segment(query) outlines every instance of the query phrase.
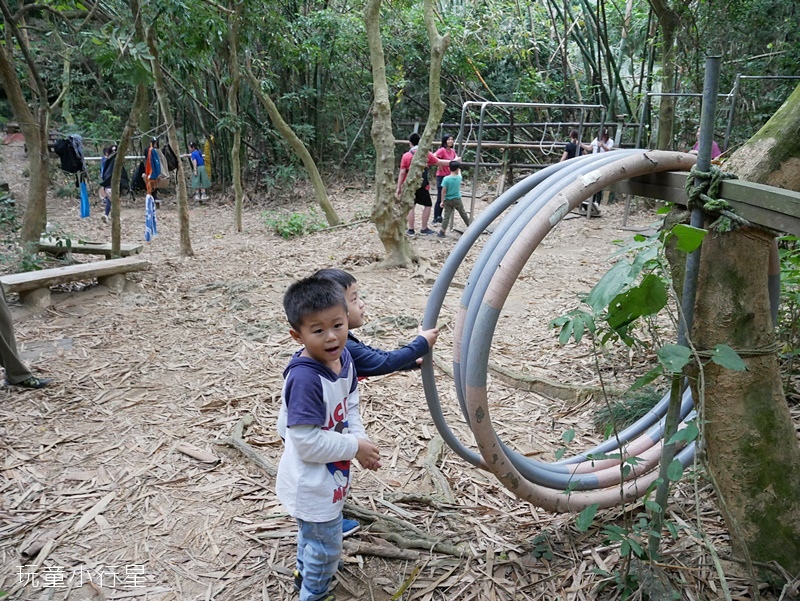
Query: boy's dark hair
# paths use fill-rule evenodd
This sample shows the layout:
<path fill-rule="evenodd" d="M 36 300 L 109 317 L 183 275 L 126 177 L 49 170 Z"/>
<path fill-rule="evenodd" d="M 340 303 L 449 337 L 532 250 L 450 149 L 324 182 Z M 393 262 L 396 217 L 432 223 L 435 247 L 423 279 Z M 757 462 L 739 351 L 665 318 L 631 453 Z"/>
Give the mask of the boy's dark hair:
<path fill-rule="evenodd" d="M 580 137 L 579 136 L 579 133 L 577 129 L 574 129 L 570 131 L 570 135 L 569 133 L 571 139 Z"/>
<path fill-rule="evenodd" d="M 342 287 L 336 281 L 312 276 L 295 282 L 285 292 L 283 302 L 287 318 L 293 330 L 299 330 L 306 318 L 313 314 L 338 306 L 342 306 L 347 314 L 347 305 Z"/>
<path fill-rule="evenodd" d="M 195 142 L 190 142 L 189 147 L 191 148 L 198 149 L 197 143 Z"/>
<path fill-rule="evenodd" d="M 419 134 L 415 132 L 409 136 L 409 142 L 413 145 L 415 146 L 419 144 L 420 140 L 421 139 Z"/>
<path fill-rule="evenodd" d="M 331 280 L 339 284 L 342 288 L 344 290 L 357 282 L 356 278 L 349 273 L 343 270 L 335 268 L 319 269 L 312 277 L 325 279 L 327 280 Z"/>
<path fill-rule="evenodd" d="M 451 171 L 454 170 L 460 170 L 461 168 L 461 162 L 457 160 L 453 160 L 449 162 L 449 167 Z"/>

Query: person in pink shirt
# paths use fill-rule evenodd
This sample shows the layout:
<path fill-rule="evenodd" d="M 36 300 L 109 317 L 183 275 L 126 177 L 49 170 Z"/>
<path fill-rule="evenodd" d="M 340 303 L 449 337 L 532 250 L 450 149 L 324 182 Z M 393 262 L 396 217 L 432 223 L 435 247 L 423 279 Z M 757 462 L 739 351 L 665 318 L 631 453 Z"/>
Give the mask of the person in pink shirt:
<path fill-rule="evenodd" d="M 428 152 L 427 166 L 424 168 L 421 185 L 416 191 L 414 204 L 408 214 L 407 219 L 407 236 L 413 236 L 417 233 L 414 228 L 415 224 L 415 205 L 423 205 L 421 235 L 434 235 L 434 231 L 428 228 L 428 220 L 430 216 L 432 205 L 429 189 L 428 168 L 435 165 L 441 166 L 445 163 L 449 165 L 449 161 L 440 160 L 433 153 Z M 409 135 L 410 150 L 402 155 L 396 190 L 396 197 L 400 198 L 414 155 L 419 146 L 420 136 L 416 132 Z"/>
<path fill-rule="evenodd" d="M 722 153 L 716 141 L 712 140 L 711 160 L 713 160 L 720 156 Z M 696 133 L 696 141 L 690 153 L 697 154 L 699 142 L 700 134 L 699 128 Z"/>
<path fill-rule="evenodd" d="M 441 147 L 434 153 L 437 158 L 448 161 L 448 165 L 439 167 L 436 174 L 437 198 L 434 208 L 434 215 L 433 224 L 441 224 L 443 211 L 442 198 L 442 182 L 445 176 L 450 175 L 449 161 L 456 160 L 456 152 L 454 149 L 454 139 L 452 135 L 446 134 L 442 137 Z"/>

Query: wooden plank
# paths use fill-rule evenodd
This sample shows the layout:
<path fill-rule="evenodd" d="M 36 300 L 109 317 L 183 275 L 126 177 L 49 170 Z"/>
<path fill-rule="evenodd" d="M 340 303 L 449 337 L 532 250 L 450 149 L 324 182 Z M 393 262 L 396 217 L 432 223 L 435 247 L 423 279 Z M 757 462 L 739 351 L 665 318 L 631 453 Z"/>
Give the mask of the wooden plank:
<path fill-rule="evenodd" d="M 720 197 L 728 201 L 736 213 L 755 224 L 776 230 L 800 236 L 800 193 L 770 186 L 737 180 L 724 180 L 720 189 Z M 613 191 L 672 202 L 684 206 L 687 202 L 687 197 L 683 186 L 688 173 L 684 172 L 662 172 L 617 182 L 608 187 Z"/>
<path fill-rule="evenodd" d="M 83 254 L 92 254 L 103 255 L 110 259 L 112 251 L 110 243 L 95 243 L 87 242 L 75 244 L 74 242 L 69 248 L 62 243 L 60 244 L 53 238 L 42 238 L 38 245 L 38 250 L 50 254 L 58 256 L 64 255 L 68 253 Z M 121 244 L 120 251 L 120 256 L 125 257 L 138 254 L 143 250 L 143 244 Z"/>
<path fill-rule="evenodd" d="M 0 283 L 10 292 L 21 292 L 33 290 L 71 281 L 82 280 L 149 269 L 150 265 L 149 261 L 131 257 L 115 259 L 66 266 L 36 271 L 0 276 Z"/>

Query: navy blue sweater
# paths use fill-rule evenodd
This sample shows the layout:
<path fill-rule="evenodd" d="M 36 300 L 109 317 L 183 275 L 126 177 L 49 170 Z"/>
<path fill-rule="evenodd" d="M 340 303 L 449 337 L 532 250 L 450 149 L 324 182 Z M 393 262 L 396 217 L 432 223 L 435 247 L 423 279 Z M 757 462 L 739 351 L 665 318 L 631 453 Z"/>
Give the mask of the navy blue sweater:
<path fill-rule="evenodd" d="M 420 335 L 407 345 L 394 351 L 384 351 L 368 346 L 357 339 L 352 333 L 348 333 L 346 348 L 350 352 L 358 377 L 365 377 L 383 375 L 402 370 L 407 370 L 415 368 L 417 359 L 428 353 L 429 347 L 426 339 Z"/>

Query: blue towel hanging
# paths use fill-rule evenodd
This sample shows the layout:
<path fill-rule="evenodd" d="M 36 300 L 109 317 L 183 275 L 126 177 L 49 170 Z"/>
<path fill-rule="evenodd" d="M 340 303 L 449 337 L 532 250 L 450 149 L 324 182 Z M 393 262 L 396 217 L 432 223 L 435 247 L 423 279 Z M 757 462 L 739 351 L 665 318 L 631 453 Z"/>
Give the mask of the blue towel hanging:
<path fill-rule="evenodd" d="M 90 216 L 90 208 L 88 190 L 87 185 L 85 181 L 80 181 L 80 214 L 81 218 L 86 218 Z"/>

